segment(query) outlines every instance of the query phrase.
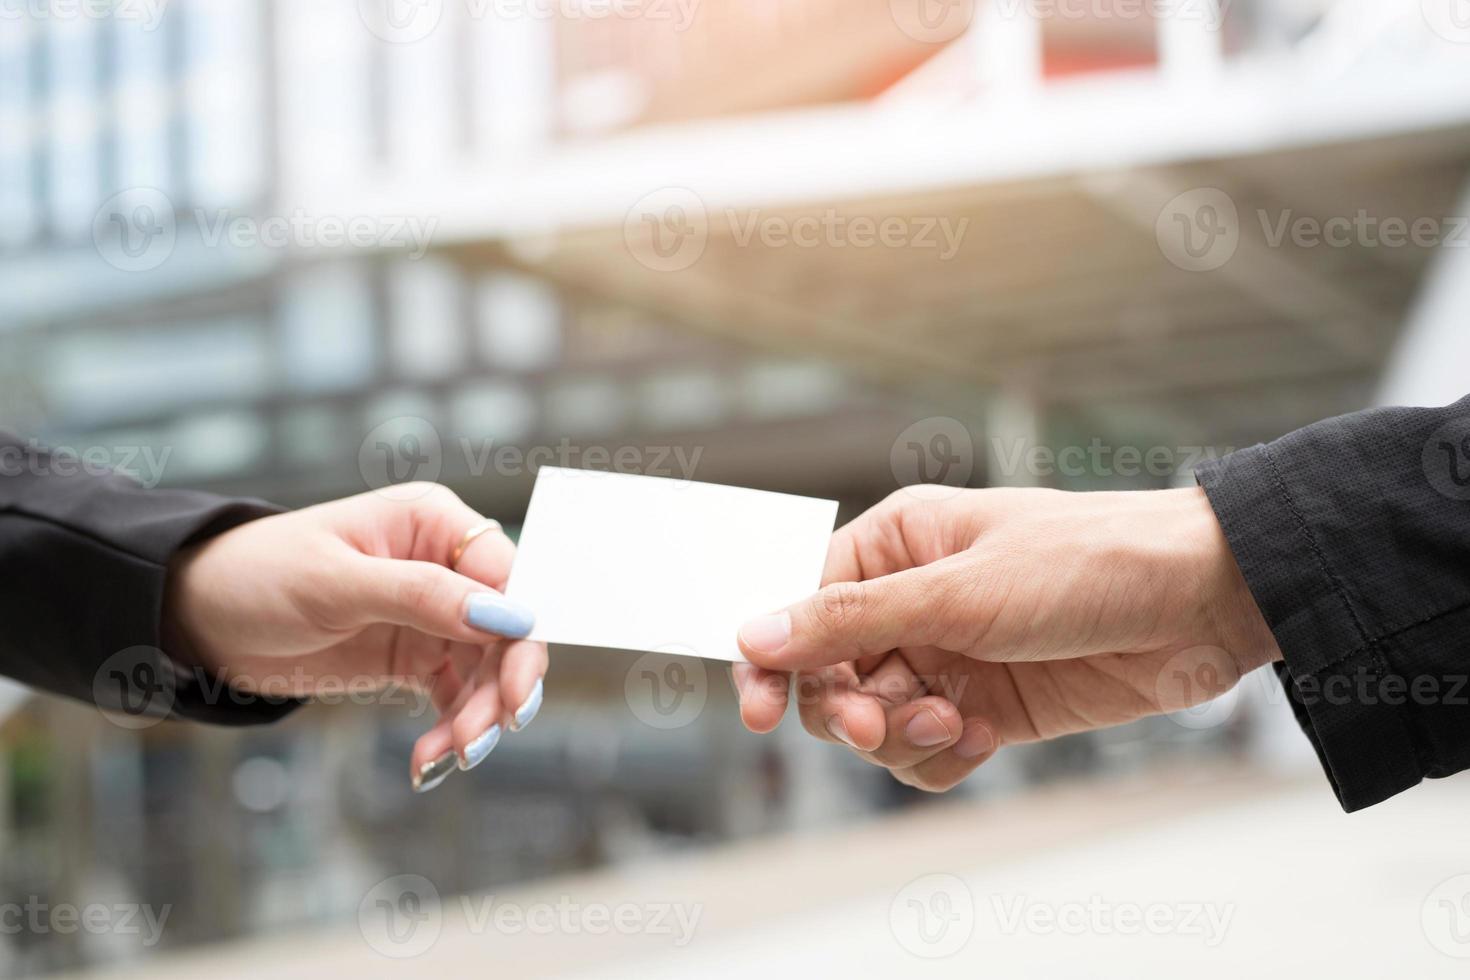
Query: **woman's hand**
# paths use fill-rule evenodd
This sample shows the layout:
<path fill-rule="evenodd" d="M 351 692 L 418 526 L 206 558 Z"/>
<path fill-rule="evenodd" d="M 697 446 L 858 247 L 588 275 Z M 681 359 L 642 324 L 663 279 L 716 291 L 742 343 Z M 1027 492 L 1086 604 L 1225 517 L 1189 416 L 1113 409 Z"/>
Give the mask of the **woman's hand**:
<path fill-rule="evenodd" d="M 248 523 L 187 549 L 172 563 L 165 607 L 165 633 L 173 647 L 238 690 L 276 695 L 307 696 L 369 681 L 381 686 L 406 683 L 427 690 L 440 714 L 438 724 L 418 740 L 410 763 L 415 790 L 432 789 L 456 767 L 469 770 L 489 753 L 505 729 L 517 730 L 531 721 L 540 705 L 548 655 L 544 645 L 517 639 L 530 633 L 533 616 L 501 597 L 515 551 L 512 543 L 497 527 L 473 539 L 454 568 L 448 567 L 455 549 L 483 518 L 443 486 L 410 483 Z"/>
<path fill-rule="evenodd" d="M 896 493 L 833 536 L 821 593 L 785 611 L 744 624 L 739 645 L 753 665 L 735 666 L 744 722 L 754 731 L 768 731 L 778 724 L 788 701 L 787 671 L 799 671 L 795 691 L 804 727 L 819 738 L 846 743 L 905 783 L 934 791 L 952 787 L 1002 746 L 1109 726 L 1187 707 L 1225 693 L 1248 671 L 1280 658 L 1280 651 L 1253 601 L 1202 489 L 1125 493 L 1068 493 L 1044 490 L 955 490 L 919 486 Z"/>

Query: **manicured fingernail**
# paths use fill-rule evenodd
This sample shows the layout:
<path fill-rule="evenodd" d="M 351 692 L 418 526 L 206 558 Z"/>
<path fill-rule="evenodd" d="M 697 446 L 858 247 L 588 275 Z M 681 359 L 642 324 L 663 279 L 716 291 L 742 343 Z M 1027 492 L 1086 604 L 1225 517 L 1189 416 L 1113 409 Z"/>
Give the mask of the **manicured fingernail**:
<path fill-rule="evenodd" d="M 827 730 L 835 737 L 851 747 L 856 747 L 848 733 L 844 720 L 839 716 L 834 715 L 829 718 L 826 723 Z"/>
<path fill-rule="evenodd" d="M 485 759 L 496 746 L 502 734 L 501 725 L 495 724 L 465 746 L 464 756 L 458 761 L 458 769 L 465 771 L 472 769 Z"/>
<path fill-rule="evenodd" d="M 523 704 L 515 712 L 511 725 L 511 731 L 518 732 L 528 725 L 536 716 L 540 709 L 543 701 L 544 691 L 543 679 L 538 678 L 532 691 Z"/>
<path fill-rule="evenodd" d="M 413 788 L 416 793 L 425 793 L 440 785 L 456 768 L 456 759 L 454 751 L 449 751 L 422 766 L 413 779 Z"/>
<path fill-rule="evenodd" d="M 778 614 L 763 616 L 748 621 L 739 629 L 739 636 L 747 647 L 759 653 L 774 653 L 786 645 L 791 635 L 791 618 L 789 612 L 784 611 Z"/>
<path fill-rule="evenodd" d="M 511 638 L 521 638 L 529 634 L 534 624 L 534 614 L 528 609 L 493 592 L 471 594 L 467 604 L 465 620 L 470 626 L 485 632 Z"/>
<path fill-rule="evenodd" d="M 960 739 L 954 747 L 954 751 L 959 758 L 972 759 L 984 755 L 994 750 L 995 746 L 994 737 L 989 728 L 982 723 L 973 723 L 967 725 Z"/>
<path fill-rule="evenodd" d="M 908 740 L 916 747 L 931 747 L 948 742 L 951 738 L 950 732 L 935 712 L 928 708 L 924 708 L 917 713 L 907 725 L 905 730 Z"/>

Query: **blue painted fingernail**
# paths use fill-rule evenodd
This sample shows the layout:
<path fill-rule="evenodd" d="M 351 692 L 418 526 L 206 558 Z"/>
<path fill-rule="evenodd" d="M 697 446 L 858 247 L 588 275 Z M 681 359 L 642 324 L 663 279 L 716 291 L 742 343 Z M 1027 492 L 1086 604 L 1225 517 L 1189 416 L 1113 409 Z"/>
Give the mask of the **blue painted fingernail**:
<path fill-rule="evenodd" d="M 467 771 L 472 769 L 485 759 L 497 745 L 502 733 L 500 725 L 495 724 L 467 745 L 463 756 L 458 763 L 460 770 Z"/>
<path fill-rule="evenodd" d="M 465 619 L 470 626 L 483 631 L 511 638 L 521 638 L 529 634 L 534 624 L 534 614 L 528 609 L 507 599 L 498 593 L 486 592 L 471 595 L 467 604 Z"/>
<path fill-rule="evenodd" d="M 423 765 L 413 779 L 413 788 L 415 793 L 426 793 L 438 786 L 455 770 L 455 754 L 450 751 Z"/>
<path fill-rule="evenodd" d="M 515 712 L 512 723 L 512 731 L 519 731 L 525 727 L 535 718 L 541 707 L 543 701 L 544 691 L 543 679 L 538 678 L 532 691 L 520 708 Z"/>

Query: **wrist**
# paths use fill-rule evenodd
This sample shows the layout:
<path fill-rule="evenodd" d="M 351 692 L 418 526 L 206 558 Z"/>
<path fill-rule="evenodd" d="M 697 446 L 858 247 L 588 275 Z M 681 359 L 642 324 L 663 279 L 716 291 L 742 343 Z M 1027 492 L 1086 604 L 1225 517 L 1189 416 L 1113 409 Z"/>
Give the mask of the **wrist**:
<path fill-rule="evenodd" d="M 1188 495 L 1195 515 L 1193 525 L 1196 556 L 1200 568 L 1199 579 L 1203 584 L 1200 593 L 1204 603 L 1202 611 L 1219 646 L 1228 652 L 1239 668 L 1241 675 L 1282 659 L 1282 654 L 1273 634 L 1253 596 L 1210 502 L 1203 488 L 1195 487 L 1181 492 Z"/>
<path fill-rule="evenodd" d="M 219 665 L 214 663 L 201 639 L 197 616 L 198 612 L 194 570 L 201 552 L 208 545 L 207 541 L 181 549 L 169 563 L 165 587 L 160 630 L 161 643 L 165 652 L 176 664 L 186 669 L 202 668 L 211 671 L 218 670 Z"/>

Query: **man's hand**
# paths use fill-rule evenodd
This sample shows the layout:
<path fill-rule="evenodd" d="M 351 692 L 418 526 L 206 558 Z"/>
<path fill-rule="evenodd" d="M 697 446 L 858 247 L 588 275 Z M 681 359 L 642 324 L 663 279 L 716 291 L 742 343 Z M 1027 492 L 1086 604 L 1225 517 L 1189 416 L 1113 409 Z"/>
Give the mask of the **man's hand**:
<path fill-rule="evenodd" d="M 1203 491 L 1196 489 L 1126 493 L 1071 493 L 1043 490 L 956 491 L 941 487 L 916 487 L 897 492 L 833 536 L 821 592 L 791 608 L 743 625 L 739 644 L 752 665 L 735 665 L 744 722 L 755 732 L 769 731 L 779 723 L 788 702 L 788 672 L 798 672 L 795 690 L 803 725 L 818 738 L 845 743 L 907 784 L 932 791 L 951 788 L 1002 746 L 1110 726 L 1208 701 L 1233 687 L 1245 673 L 1281 657 L 1275 641 L 1251 597 Z"/>
<path fill-rule="evenodd" d="M 484 759 L 504 730 L 527 725 L 539 707 L 548 658 L 544 645 L 521 640 L 532 628 L 532 615 L 501 597 L 514 553 L 513 543 L 497 529 L 473 539 L 454 570 L 448 567 L 453 551 L 483 518 L 444 487 L 411 483 L 245 524 L 184 551 L 170 567 L 164 626 L 173 648 L 239 690 L 307 696 L 363 683 L 412 685 L 429 691 L 441 718 L 417 743 L 410 764 L 415 789 L 431 789 L 456 766 L 467 769 Z"/>

